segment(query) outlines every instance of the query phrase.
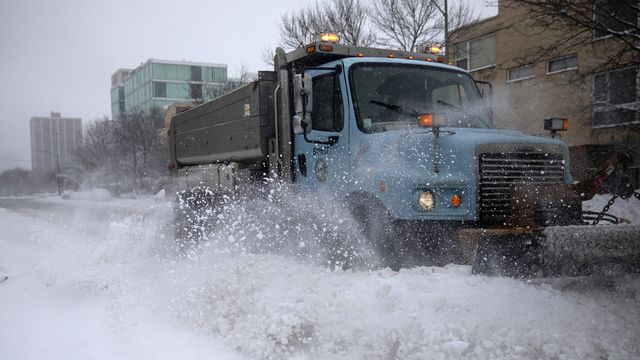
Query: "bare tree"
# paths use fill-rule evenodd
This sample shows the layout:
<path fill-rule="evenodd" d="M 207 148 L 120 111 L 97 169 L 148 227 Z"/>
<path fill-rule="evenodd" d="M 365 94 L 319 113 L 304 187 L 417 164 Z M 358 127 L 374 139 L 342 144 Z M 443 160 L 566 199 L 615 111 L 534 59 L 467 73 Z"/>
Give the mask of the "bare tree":
<path fill-rule="evenodd" d="M 556 33 L 556 40 L 554 46 L 541 49 L 536 53 L 542 58 L 550 56 L 556 53 L 567 53 L 580 47 L 596 38 L 612 38 L 618 41 L 617 53 L 610 57 L 608 61 L 593 71 L 598 71 L 631 62 L 638 63 L 640 59 L 640 29 L 639 24 L 640 4 L 637 0 L 507 0 L 505 6 L 514 8 L 525 7 L 534 21 L 536 28 Z"/>
<path fill-rule="evenodd" d="M 282 16 L 280 27 L 281 46 L 286 49 L 293 50 L 312 41 L 314 35 L 324 32 L 331 31 L 339 34 L 344 44 L 366 46 L 371 45 L 375 40 L 375 36 L 367 24 L 369 20 L 369 9 L 359 0 L 333 0 L 323 3 L 317 2 L 310 6 Z M 263 50 L 263 57 L 271 62 L 273 57 L 266 55 Z M 267 50 L 268 55 L 272 53 Z"/>
<path fill-rule="evenodd" d="M 294 11 L 283 15 L 281 19 L 280 31 L 281 45 L 287 49 L 295 49 L 306 44 L 311 41 L 313 35 L 328 30 L 329 24 L 324 11 L 317 2 L 313 6 L 304 8 L 298 11 Z"/>
<path fill-rule="evenodd" d="M 415 51 L 419 45 L 431 42 L 445 43 L 444 34 L 444 12 L 446 12 L 449 20 L 448 29 L 455 29 L 475 21 L 479 18 L 470 5 L 468 0 L 461 0 L 449 5 L 446 10 L 442 0 L 375 0 L 371 13 L 372 21 L 378 31 L 385 36 L 378 41 L 382 45 L 397 48 L 408 51 Z"/>
<path fill-rule="evenodd" d="M 478 13 L 476 13 L 468 0 L 461 0 L 454 2 L 449 2 L 448 15 L 448 23 L 449 30 L 454 30 L 477 21 L 479 21 L 480 17 Z M 442 28 L 443 33 L 444 31 L 444 22 L 441 22 Z M 446 41 L 449 39 L 444 39 L 443 44 L 447 47 Z M 439 0 L 440 6 L 442 6 L 442 1 Z"/>
<path fill-rule="evenodd" d="M 19 168 L 15 168 L 0 173 L 0 196 L 20 196 L 29 194 L 35 192 L 34 181 L 31 171 Z"/>
<path fill-rule="evenodd" d="M 439 29 L 438 19 L 441 17 L 435 4 L 429 0 L 375 0 L 372 12 L 372 21 L 376 27 L 385 36 L 378 41 L 383 45 L 393 47 L 408 51 L 412 51 L 416 50 L 416 46 L 422 43 L 433 41 L 438 34 Z"/>
<path fill-rule="evenodd" d="M 120 145 L 131 155 L 133 175 L 135 181 L 134 186 L 138 189 L 150 191 L 152 183 L 150 176 L 150 169 L 153 169 L 153 175 L 159 175 L 162 164 L 166 159 L 166 149 L 159 135 L 159 131 L 163 126 L 164 119 L 160 110 L 155 108 L 145 111 L 135 108 L 122 114 L 118 121 L 115 133 Z M 139 158 L 141 158 L 141 164 L 139 164 Z"/>
<path fill-rule="evenodd" d="M 333 0 L 331 4 L 326 7 L 325 14 L 326 20 L 329 26 L 329 30 L 337 32 L 342 38 L 342 41 L 346 44 L 360 46 L 371 46 L 376 40 L 375 33 L 369 28 L 368 23 L 369 8 L 359 0 Z"/>
<path fill-rule="evenodd" d="M 81 141 L 75 154 L 77 159 L 84 168 L 89 170 L 93 170 L 103 166 L 108 166 L 111 162 L 114 155 L 114 137 L 115 123 L 106 118 L 96 120 L 85 127 Z"/>
<path fill-rule="evenodd" d="M 102 119 L 98 119 L 87 125 L 84 129 L 81 141 L 75 151 L 75 162 L 74 166 L 70 167 L 67 174 L 67 178 L 78 184 L 82 184 L 89 187 L 97 187 L 106 188 L 117 192 L 118 185 L 126 175 L 125 171 L 122 167 L 123 159 L 127 154 L 121 146 L 121 141 L 117 138 L 116 133 L 117 122 L 105 117 Z"/>
<path fill-rule="evenodd" d="M 342 42 L 349 45 L 370 46 L 374 44 L 411 51 L 415 51 L 418 45 L 436 41 L 444 42 L 444 0 L 373 0 L 372 5 L 368 6 L 362 0 L 331 0 L 327 2 L 317 2 L 306 8 L 283 15 L 280 25 L 280 46 L 288 50 L 292 50 L 311 42 L 314 35 L 326 31 L 336 32 L 341 36 Z M 449 29 L 455 29 L 478 20 L 479 16 L 475 13 L 467 0 L 451 1 L 448 11 Z M 266 47 L 262 52 L 262 57 L 265 64 L 273 65 L 274 51 Z"/>
<path fill-rule="evenodd" d="M 274 61 L 275 53 L 274 49 L 270 47 L 264 47 L 261 51 L 261 56 L 264 64 L 272 66 L 274 65 Z"/>
<path fill-rule="evenodd" d="M 249 73 L 248 68 L 245 63 L 241 63 L 239 68 L 234 76 L 228 77 L 222 86 L 208 86 L 203 89 L 204 97 L 206 99 L 212 99 L 223 95 L 240 87 L 249 83 L 252 79 L 249 78 Z"/>
<path fill-rule="evenodd" d="M 511 0 L 511 6 L 526 6 L 535 15 L 547 18 L 553 23 L 561 22 L 564 26 L 569 25 L 573 28 L 585 29 L 594 33 L 594 37 L 603 37 L 610 36 L 620 40 L 635 50 L 640 51 L 640 31 L 638 17 L 640 10 L 640 3 L 636 0 L 556 0 L 552 1 L 546 0 Z"/>
<path fill-rule="evenodd" d="M 241 63 L 239 68 L 237 72 L 234 76 L 227 78 L 224 89 L 225 93 L 232 91 L 250 82 L 248 68 L 244 63 Z"/>

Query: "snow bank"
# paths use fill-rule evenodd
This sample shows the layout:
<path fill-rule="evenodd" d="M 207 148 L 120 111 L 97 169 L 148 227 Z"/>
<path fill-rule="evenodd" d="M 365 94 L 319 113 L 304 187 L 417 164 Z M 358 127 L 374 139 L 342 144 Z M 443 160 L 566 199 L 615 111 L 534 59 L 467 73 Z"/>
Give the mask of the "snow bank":
<path fill-rule="evenodd" d="M 332 272 L 270 256 L 244 256 L 238 259 L 214 258 L 203 259 L 196 272 L 189 272 L 175 284 L 181 291 L 173 300 L 172 310 L 187 324 L 195 324 L 222 339 L 231 347 L 241 349 L 255 358 L 268 358 L 281 354 L 322 359 L 383 358 L 427 359 L 568 358 L 624 358 L 638 356 L 636 322 L 638 318 L 637 297 L 633 306 L 626 305 L 616 310 L 607 308 L 585 296 L 566 293 L 509 279 L 472 276 L 466 267 L 418 268 L 397 273 L 386 270 L 361 273 L 337 271 Z"/>
<path fill-rule="evenodd" d="M 108 190 L 99 188 L 95 189 L 70 193 L 70 198 L 74 200 L 79 200 L 100 201 L 105 201 L 112 200 L 113 196 L 109 192 Z"/>
<path fill-rule="evenodd" d="M 627 220 L 632 224 L 636 224 L 640 225 L 640 201 L 632 196 L 632 197 L 626 200 L 618 198 L 610 208 L 609 213 L 620 218 Z M 610 194 L 603 194 L 601 195 L 597 195 L 591 200 L 583 202 L 583 210 L 601 212 L 604 207 L 613 196 Z M 607 224 L 604 221 L 603 224 Z"/>
<path fill-rule="evenodd" d="M 105 359 L 237 358 L 354 359 L 628 359 L 640 357 L 640 279 L 636 276 L 615 279 L 611 288 L 588 288 L 569 292 L 515 280 L 471 275 L 468 267 L 418 268 L 393 272 L 387 269 L 372 271 L 332 271 L 305 256 L 279 256 L 267 251 L 247 252 L 243 244 L 277 241 L 308 250 L 313 237 L 295 231 L 298 220 L 291 212 L 271 212 L 279 220 L 256 225 L 261 216 L 253 209 L 231 207 L 224 215 L 226 227 L 219 228 L 194 250 L 184 253 L 176 250 L 167 226 L 172 213 L 166 206 L 158 205 L 148 210 L 106 219 L 99 210 L 83 207 L 69 218 L 33 218 L 0 209 L 0 270 L 11 278 L 0 286 L 0 325 L 12 331 L 0 336 L 0 348 L 7 358 L 48 359 L 88 358 Z M 332 231 L 327 222 L 319 221 L 318 232 Z M 303 223 L 299 229 L 313 229 Z"/>

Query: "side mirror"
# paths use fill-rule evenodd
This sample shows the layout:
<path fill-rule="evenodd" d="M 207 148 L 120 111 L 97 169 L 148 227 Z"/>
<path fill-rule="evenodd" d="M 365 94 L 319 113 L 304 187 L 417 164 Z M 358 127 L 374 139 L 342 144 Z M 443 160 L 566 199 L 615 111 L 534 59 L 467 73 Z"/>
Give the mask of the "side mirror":
<path fill-rule="evenodd" d="M 313 84 L 313 78 L 307 75 L 296 74 L 294 77 L 293 82 L 295 112 L 296 114 L 293 118 L 293 130 L 295 134 L 304 133 L 309 133 L 311 129 L 312 98 Z"/>
<path fill-rule="evenodd" d="M 301 115 L 297 114 L 293 116 L 292 126 L 292 130 L 294 134 L 301 134 L 305 133 L 305 127 L 306 129 L 307 125 L 303 120 Z M 308 133 L 307 129 L 306 133 Z"/>
<path fill-rule="evenodd" d="M 556 137 L 558 131 L 568 131 L 568 119 L 564 118 L 544 118 L 544 129 L 551 132 L 551 137 L 554 138 Z"/>

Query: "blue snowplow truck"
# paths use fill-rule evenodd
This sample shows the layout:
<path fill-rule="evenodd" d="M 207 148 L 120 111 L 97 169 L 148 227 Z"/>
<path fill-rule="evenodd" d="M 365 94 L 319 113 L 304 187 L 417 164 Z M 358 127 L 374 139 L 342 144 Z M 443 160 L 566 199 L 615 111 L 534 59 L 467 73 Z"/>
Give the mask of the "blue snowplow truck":
<path fill-rule="evenodd" d="M 378 254 L 381 265 L 395 269 L 420 264 L 443 265 L 450 262 L 471 264 L 475 273 L 517 276 L 582 276 L 612 264 L 630 271 L 638 271 L 640 228 L 631 225 L 583 226 L 582 201 L 593 197 L 599 185 L 626 157 L 617 156 L 589 182 L 575 184 L 570 173 L 568 146 L 561 140 L 494 128 L 491 119 L 490 89 L 478 84 L 465 70 L 444 64 L 439 54 L 342 45 L 335 34 L 321 34 L 316 41 L 289 53 L 276 48 L 274 71 L 259 72 L 258 80 L 225 95 L 175 115 L 169 126 L 171 173 L 177 188 L 176 217 L 176 239 L 187 238 L 193 211 L 216 208 L 224 194 L 243 192 L 246 188 L 288 183 L 294 191 L 313 192 L 343 205 L 352 216 L 365 240 Z M 545 126 L 553 132 L 566 129 L 567 123 L 561 119 L 548 119 Z"/>

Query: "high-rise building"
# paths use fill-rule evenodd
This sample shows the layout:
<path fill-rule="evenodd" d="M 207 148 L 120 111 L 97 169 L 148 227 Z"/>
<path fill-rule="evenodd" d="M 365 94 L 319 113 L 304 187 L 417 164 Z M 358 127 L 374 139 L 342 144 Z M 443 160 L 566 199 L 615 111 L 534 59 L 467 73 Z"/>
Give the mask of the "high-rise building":
<path fill-rule="evenodd" d="M 183 61 L 173 61 L 150 59 L 133 70 L 120 69 L 112 75 L 112 86 L 111 93 L 112 115 L 115 119 L 121 113 L 135 107 L 145 110 L 155 107 L 160 108 L 176 103 L 181 103 L 207 100 L 221 95 L 224 91 L 224 87 L 227 80 L 227 65 L 220 64 L 202 63 Z"/>
<path fill-rule="evenodd" d="M 32 168 L 33 172 L 40 176 L 60 175 L 72 163 L 75 151 L 80 143 L 82 136 L 82 122 L 81 118 L 76 118 L 62 117 L 59 112 L 51 112 L 49 117 L 41 116 L 35 116 L 30 119 L 31 150 Z"/>

